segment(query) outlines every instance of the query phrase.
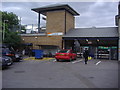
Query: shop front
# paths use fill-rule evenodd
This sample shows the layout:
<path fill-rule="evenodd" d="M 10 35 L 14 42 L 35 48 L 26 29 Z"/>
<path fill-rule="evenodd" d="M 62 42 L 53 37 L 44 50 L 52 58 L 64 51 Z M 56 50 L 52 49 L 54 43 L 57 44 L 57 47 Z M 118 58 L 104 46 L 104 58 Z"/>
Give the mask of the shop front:
<path fill-rule="evenodd" d="M 65 40 L 66 39 L 68 38 L 64 38 L 65 42 L 66 42 L 65 49 L 71 49 L 75 50 L 75 51 L 80 53 L 81 54 L 81 58 L 86 47 L 89 51 L 90 58 L 91 57 L 95 59 L 104 59 L 113 60 L 117 60 L 118 58 L 118 49 L 117 42 L 118 42 L 117 38 L 114 40 L 108 40 L 104 38 L 104 40 L 99 40 L 99 43 L 96 39 L 96 43 L 95 44 L 95 40 L 91 40 L 91 38 L 89 38 L 89 42 L 81 38 L 79 38 L 78 42 L 80 43 L 76 43 L 75 44 L 76 40 Z M 113 41 L 115 42 L 117 43 L 113 43 Z M 92 43 L 89 43 L 90 42 Z"/>
<path fill-rule="evenodd" d="M 117 60 L 118 58 L 118 52 L 117 54 L 118 51 L 117 46 L 107 47 L 103 46 L 99 46 L 98 49 L 98 57 L 96 58 L 100 59 L 104 59 Z"/>
<path fill-rule="evenodd" d="M 63 36 L 63 39 L 65 43 L 64 44 L 66 45 L 64 45 L 67 50 L 69 48 L 80 52 L 81 54 L 82 55 L 85 48 L 88 48 L 89 52 L 89 54 L 92 58 L 99 59 L 100 59 L 117 60 L 118 58 L 118 35 L 117 28 L 115 27 L 113 28 L 87 28 L 86 30 L 86 28 L 71 30 L 68 32 L 67 33 L 67 34 Z"/>

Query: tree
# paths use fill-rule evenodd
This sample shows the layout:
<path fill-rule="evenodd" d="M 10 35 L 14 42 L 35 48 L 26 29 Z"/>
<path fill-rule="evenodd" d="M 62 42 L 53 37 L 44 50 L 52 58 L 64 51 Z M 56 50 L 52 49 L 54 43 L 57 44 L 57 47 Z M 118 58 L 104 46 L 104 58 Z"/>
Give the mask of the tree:
<path fill-rule="evenodd" d="M 2 12 L 2 21 L 4 25 L 4 21 L 7 20 L 6 24 L 5 22 L 6 26 L 6 30 L 13 31 L 13 30 L 16 26 L 18 28 L 19 27 L 19 23 L 18 16 L 11 12 L 10 13 L 4 12 Z M 2 26 L 4 26 L 3 24 Z"/>
<path fill-rule="evenodd" d="M 5 32 L 5 36 L 4 43 L 9 45 L 15 48 L 17 48 L 21 46 L 21 42 L 22 42 L 20 34 L 19 36 L 17 32 L 13 32 L 7 31 L 9 32 Z"/>
<path fill-rule="evenodd" d="M 20 36 L 19 36 L 17 32 L 15 32 L 14 28 L 15 30 L 15 27 L 19 28 L 19 23 L 18 16 L 11 12 L 9 13 L 5 12 L 0 12 L 1 13 L 2 13 L 2 30 L 4 29 L 5 31 L 5 37 L 3 41 L 3 43 L 10 45 L 16 48 L 17 46 L 18 48 L 21 44 L 21 40 L 22 41 Z M 4 27 L 5 24 L 5 30 L 3 27 Z M 6 22 L 4 21 L 7 20 Z"/>

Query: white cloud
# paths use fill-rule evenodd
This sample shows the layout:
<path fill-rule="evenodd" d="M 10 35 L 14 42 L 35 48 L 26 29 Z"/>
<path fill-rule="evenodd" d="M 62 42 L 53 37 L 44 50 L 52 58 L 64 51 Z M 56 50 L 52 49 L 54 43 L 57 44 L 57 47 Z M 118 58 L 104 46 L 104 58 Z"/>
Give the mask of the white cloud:
<path fill-rule="evenodd" d="M 18 10 L 22 10 L 22 8 L 20 7 L 7 7 L 2 9 L 4 10 L 2 11 L 9 11 L 13 10 L 17 11 Z"/>
<path fill-rule="evenodd" d="M 80 13 L 80 16 L 78 17 L 76 17 L 76 21 L 75 26 L 78 27 L 83 27 L 100 26 L 114 26 L 114 18 L 117 13 L 117 2 L 113 3 L 114 2 L 102 2 L 101 0 L 97 0 L 97 2 L 84 2 L 86 3 L 82 2 L 63 2 L 61 3 L 66 3 L 68 4 L 79 13 Z M 12 12 L 21 17 L 22 19 L 22 24 L 37 24 L 38 22 L 38 14 L 35 12 L 31 10 L 31 8 L 35 8 L 44 6 L 52 4 L 56 4 L 58 2 L 35 2 L 37 3 L 29 2 L 16 3 L 12 2 L 14 3 L 10 2 L 12 3 L 6 2 L 8 3 L 3 3 L 3 7 L 4 11 Z M 42 25 L 43 24 L 46 22 L 42 21 Z"/>

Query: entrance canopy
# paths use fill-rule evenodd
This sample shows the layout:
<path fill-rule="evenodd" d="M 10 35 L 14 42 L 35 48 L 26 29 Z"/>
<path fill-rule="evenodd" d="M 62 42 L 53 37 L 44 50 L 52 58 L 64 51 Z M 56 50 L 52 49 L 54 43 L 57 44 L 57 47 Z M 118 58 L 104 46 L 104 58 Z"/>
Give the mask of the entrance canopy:
<path fill-rule="evenodd" d="M 118 45 L 118 28 L 116 27 L 107 27 L 97 28 L 93 27 L 95 28 L 80 28 L 69 30 L 63 37 L 64 40 L 78 40 L 81 45 L 90 45 L 88 44 L 92 45 L 90 44 L 95 45 L 102 45 L 106 46 L 111 45 L 109 46 L 114 45 Z"/>

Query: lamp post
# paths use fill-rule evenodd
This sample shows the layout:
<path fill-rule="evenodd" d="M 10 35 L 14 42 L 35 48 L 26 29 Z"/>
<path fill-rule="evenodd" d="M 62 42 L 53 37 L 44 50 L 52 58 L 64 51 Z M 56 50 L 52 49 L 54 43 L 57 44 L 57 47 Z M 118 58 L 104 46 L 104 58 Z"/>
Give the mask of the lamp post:
<path fill-rule="evenodd" d="M 19 26 L 19 32 L 21 32 L 21 17 L 18 18 L 20 19 Z"/>
<path fill-rule="evenodd" d="M 5 33 L 5 22 L 9 21 L 8 20 L 4 20 L 4 24 L 3 31 L 3 39 L 4 41 Z"/>

